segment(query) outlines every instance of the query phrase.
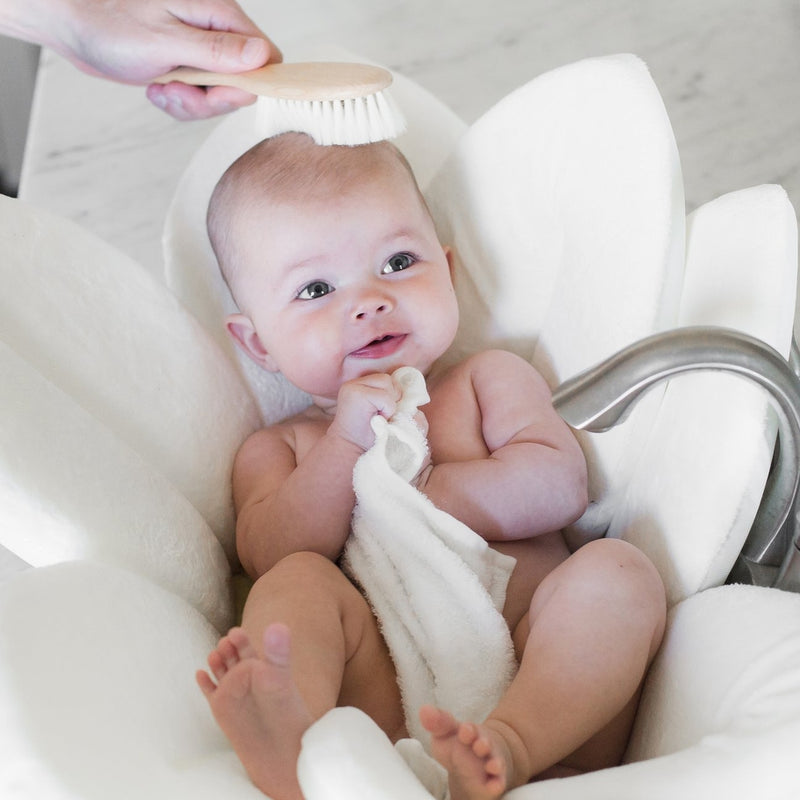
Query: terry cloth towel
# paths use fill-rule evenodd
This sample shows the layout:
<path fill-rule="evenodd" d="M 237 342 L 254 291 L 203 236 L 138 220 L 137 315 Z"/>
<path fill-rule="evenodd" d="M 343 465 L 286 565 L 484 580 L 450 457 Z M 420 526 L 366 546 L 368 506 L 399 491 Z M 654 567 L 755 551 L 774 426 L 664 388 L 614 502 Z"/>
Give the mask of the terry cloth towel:
<path fill-rule="evenodd" d="M 378 619 L 396 667 L 409 734 L 428 747 L 430 737 L 418 721 L 418 707 L 427 703 L 445 708 L 460 719 L 482 721 L 495 706 L 514 675 L 516 663 L 510 634 L 502 614 L 508 580 L 516 560 L 491 549 L 482 537 L 436 506 L 410 483 L 424 465 L 428 454 L 426 438 L 413 419 L 418 406 L 429 401 L 423 376 L 416 368 L 402 367 L 391 375 L 403 396 L 391 420 L 376 415 L 372 422 L 376 443 L 358 459 L 354 471 L 355 507 L 351 534 L 344 553 L 343 567 L 363 589 Z"/>

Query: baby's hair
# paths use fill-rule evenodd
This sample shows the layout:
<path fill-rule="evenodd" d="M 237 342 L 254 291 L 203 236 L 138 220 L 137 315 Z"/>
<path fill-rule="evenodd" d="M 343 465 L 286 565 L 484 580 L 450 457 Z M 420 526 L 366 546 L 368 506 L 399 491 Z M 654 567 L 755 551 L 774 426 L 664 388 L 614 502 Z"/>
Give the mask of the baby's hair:
<path fill-rule="evenodd" d="M 425 203 L 410 166 L 400 151 L 388 141 L 358 146 L 319 146 L 307 135 L 299 133 L 286 133 L 263 140 L 244 153 L 227 169 L 213 191 L 208 207 L 207 222 L 209 238 L 224 278 L 233 293 L 237 263 L 236 233 L 232 221 L 247 207 L 266 201 L 276 203 L 294 203 L 329 197 L 353 187 L 359 181 L 382 168 L 400 166 L 412 182 L 423 204 Z"/>

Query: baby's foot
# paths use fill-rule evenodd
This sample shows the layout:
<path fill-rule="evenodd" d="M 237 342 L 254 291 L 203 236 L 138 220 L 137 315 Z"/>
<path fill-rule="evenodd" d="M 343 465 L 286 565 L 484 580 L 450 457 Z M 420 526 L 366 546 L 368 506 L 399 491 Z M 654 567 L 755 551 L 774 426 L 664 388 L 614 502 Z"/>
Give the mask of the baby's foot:
<path fill-rule="evenodd" d="M 447 712 L 432 706 L 423 706 L 419 713 L 422 724 L 432 735 L 431 746 L 433 757 L 448 770 L 451 800 L 496 800 L 508 789 L 511 755 L 505 741 L 496 733 L 485 726 L 460 722 Z"/>
<path fill-rule="evenodd" d="M 265 630 L 263 658 L 259 656 L 245 632 L 238 628 L 232 629 L 209 656 L 208 663 L 216 681 L 205 671 L 197 672 L 197 681 L 206 698 L 219 725 L 227 736 L 254 784 L 274 800 L 297 800 L 303 798 L 295 773 L 302 735 L 313 720 L 291 677 L 288 627 L 276 623 Z"/>

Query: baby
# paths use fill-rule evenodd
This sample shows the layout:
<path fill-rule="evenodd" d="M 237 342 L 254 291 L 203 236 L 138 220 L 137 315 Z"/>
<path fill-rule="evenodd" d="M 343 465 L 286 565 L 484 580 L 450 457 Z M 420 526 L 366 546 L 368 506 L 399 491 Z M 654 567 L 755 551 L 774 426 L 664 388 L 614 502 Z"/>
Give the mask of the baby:
<path fill-rule="evenodd" d="M 244 610 L 242 627 L 231 630 L 208 659 L 211 673 L 198 672 L 198 683 L 255 785 L 275 800 L 302 798 L 295 771 L 302 733 L 334 706 L 353 705 L 368 714 L 393 741 L 407 735 L 395 670 L 370 605 L 336 565 L 348 537 L 354 504 L 352 477 L 355 460 L 373 444 L 372 415 L 392 416 L 399 397 L 389 376 L 398 366 L 413 365 L 426 376 L 430 399 L 418 421 L 427 428 L 432 462 L 415 484 L 436 505 L 462 521 L 500 551 L 516 558 L 503 611 L 520 667 L 505 696 L 485 720 L 457 720 L 445 710 L 427 705 L 419 710 L 420 721 L 432 736 L 432 754 L 448 771 L 452 798 L 494 798 L 533 779 L 568 775 L 618 764 L 625 750 L 643 678 L 664 630 L 665 602 L 660 576 L 640 551 L 622 541 L 601 539 L 570 553 L 559 530 L 581 516 L 586 504 L 586 467 L 574 435 L 554 411 L 547 384 L 529 364 L 506 351 L 484 351 L 446 370 L 436 364 L 454 339 L 459 320 L 450 250 L 442 246 L 409 166 L 396 148 L 387 142 L 354 148 L 317 146 L 303 134 L 287 134 L 264 141 L 242 156 L 223 176 L 209 204 L 209 232 L 218 261 L 241 311 L 227 319 L 227 328 L 243 351 L 265 369 L 279 372 L 312 397 L 312 404 L 299 415 L 251 435 L 238 453 L 233 474 L 238 550 L 243 566 L 255 581 Z"/>

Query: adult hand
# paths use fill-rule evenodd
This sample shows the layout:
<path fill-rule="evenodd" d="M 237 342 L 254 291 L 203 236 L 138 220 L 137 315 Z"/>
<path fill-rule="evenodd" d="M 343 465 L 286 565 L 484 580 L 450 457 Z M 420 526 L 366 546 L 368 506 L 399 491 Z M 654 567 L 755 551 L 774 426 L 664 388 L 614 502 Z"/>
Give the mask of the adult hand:
<path fill-rule="evenodd" d="M 126 83 L 143 84 L 179 65 L 222 72 L 239 72 L 281 60 L 281 53 L 247 16 L 234 0 L 0 0 L 0 31 L 48 46 L 85 72 Z M 148 86 L 147 95 L 152 102 L 178 119 L 196 119 L 216 115 L 253 102 L 254 96 L 231 87 L 202 88 L 174 83 Z"/>

